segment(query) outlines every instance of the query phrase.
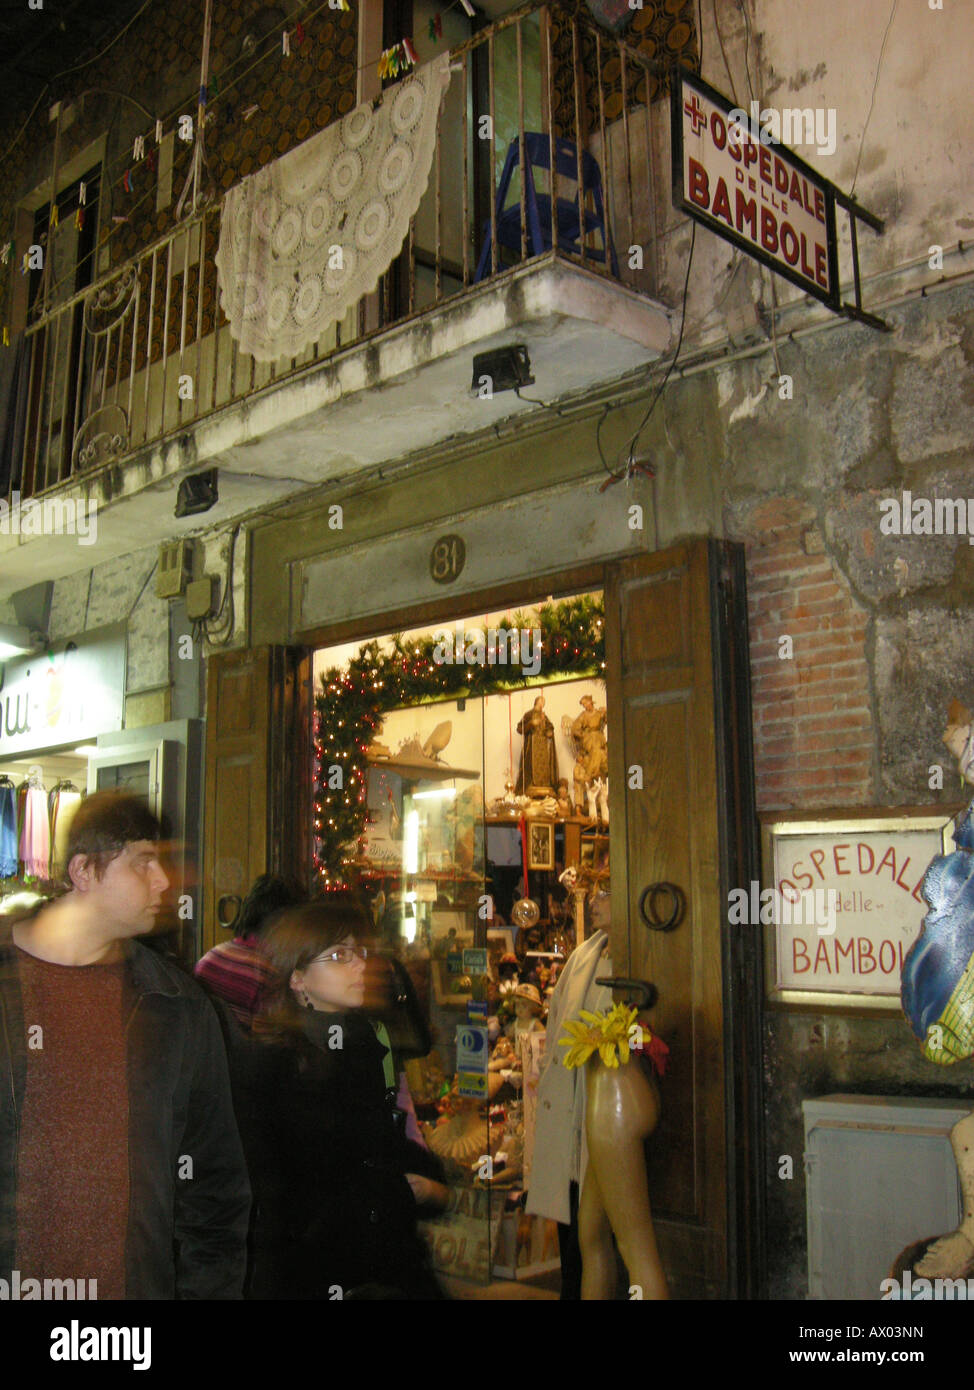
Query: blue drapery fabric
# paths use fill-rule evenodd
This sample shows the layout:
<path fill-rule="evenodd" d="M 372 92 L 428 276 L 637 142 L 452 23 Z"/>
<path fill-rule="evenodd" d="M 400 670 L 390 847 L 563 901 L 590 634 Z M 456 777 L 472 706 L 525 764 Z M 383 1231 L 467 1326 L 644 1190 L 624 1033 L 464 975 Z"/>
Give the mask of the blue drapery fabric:
<path fill-rule="evenodd" d="M 18 852 L 16 793 L 13 786 L 0 786 L 0 877 L 9 877 L 17 873 Z"/>

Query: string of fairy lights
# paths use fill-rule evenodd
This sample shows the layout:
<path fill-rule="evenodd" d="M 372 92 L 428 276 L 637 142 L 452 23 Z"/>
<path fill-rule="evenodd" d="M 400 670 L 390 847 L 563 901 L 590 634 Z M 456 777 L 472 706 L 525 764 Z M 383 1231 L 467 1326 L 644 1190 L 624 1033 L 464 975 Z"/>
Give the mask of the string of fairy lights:
<path fill-rule="evenodd" d="M 234 99 L 246 77 L 271 60 L 310 57 L 316 40 L 310 26 L 324 12 L 351 13 L 350 0 L 322 0 L 293 13 L 286 26 L 267 35 L 256 44 L 253 59 L 238 71 L 234 71 L 250 54 L 241 54 L 198 89 L 196 112 L 187 113 L 185 100 L 158 118 L 149 117 L 151 125 L 133 138 L 132 149 L 103 164 L 100 173 L 101 187 L 126 195 L 125 214 L 113 217 L 112 224 L 104 227 L 97 246 L 81 256 L 60 279 L 48 282 L 46 294 L 49 299 L 74 280 L 80 266 L 103 248 L 154 198 L 160 148 L 169 134 L 188 148 L 197 139 L 197 121 L 202 113 L 204 131 L 221 110 L 228 121 L 239 116 L 244 124 L 258 113 L 257 103 L 239 111 Z M 374 67 L 380 80 L 398 79 L 407 75 L 419 61 L 413 37 L 405 35 L 401 40 L 357 67 L 356 73 Z M 59 226 L 59 199 L 75 206 L 72 221 L 79 234 L 85 227 L 89 190 L 84 179 L 78 179 L 74 185 L 53 192 L 49 213 L 49 230 Z M 428 19 L 428 37 L 433 44 L 443 38 L 443 16 L 460 6 L 471 18 L 475 13 L 469 0 L 454 0 Z M 33 244 L 18 260 L 21 275 L 44 267 L 43 249 Z M 15 242 L 11 236 L 0 247 L 0 265 L 12 274 L 18 267 L 14 264 Z M 11 345 L 7 315 L 10 299 L 9 278 L 4 291 L 2 346 Z M 8 157 L 36 111 L 36 103 L 26 124 L 7 148 Z M 144 113 L 146 108 L 123 93 L 114 94 L 133 101 Z"/>
<path fill-rule="evenodd" d="M 483 697 L 524 686 L 513 670 L 484 662 L 464 667 L 436 660 L 437 637 L 430 633 L 406 639 L 399 633 L 384 650 L 376 640 L 364 644 L 345 666 L 324 671 L 315 698 L 314 735 L 314 829 L 316 872 L 321 891 L 335 891 L 349 886 L 354 864 L 365 846 L 369 765 L 368 750 L 377 737 L 384 715 L 392 710 L 440 700 Z M 497 628 L 540 629 L 541 665 L 538 682 L 573 676 L 603 676 L 605 668 L 604 609 L 601 597 L 585 595 L 539 606 L 535 613 L 506 615 Z"/>

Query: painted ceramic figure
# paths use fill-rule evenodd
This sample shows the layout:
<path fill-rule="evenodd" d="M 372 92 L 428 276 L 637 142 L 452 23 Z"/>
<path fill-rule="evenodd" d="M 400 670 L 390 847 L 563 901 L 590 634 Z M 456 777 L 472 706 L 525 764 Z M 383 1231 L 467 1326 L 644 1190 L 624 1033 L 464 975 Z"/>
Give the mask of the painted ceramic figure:
<path fill-rule="evenodd" d="M 902 999 L 904 1011 L 927 1059 L 945 1066 L 974 1056 L 974 800 L 954 825 L 955 852 L 932 860 L 923 883 L 923 895 L 930 907 L 921 934 L 905 960 L 902 975 Z M 921 1277 L 962 1278 L 974 1273 L 974 1112 L 952 1128 L 951 1142 L 959 1174 L 963 1197 L 963 1215 L 959 1228 L 928 1245 L 923 1257 L 915 1263 L 914 1272 Z M 955 700 L 951 705 L 943 741 L 957 759 L 962 779 L 974 787 L 974 715 Z"/>

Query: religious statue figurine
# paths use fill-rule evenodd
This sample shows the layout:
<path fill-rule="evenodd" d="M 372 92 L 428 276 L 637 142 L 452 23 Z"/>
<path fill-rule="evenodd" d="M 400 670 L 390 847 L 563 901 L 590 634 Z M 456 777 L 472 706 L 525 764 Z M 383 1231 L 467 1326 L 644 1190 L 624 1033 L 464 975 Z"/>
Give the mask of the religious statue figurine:
<path fill-rule="evenodd" d="M 576 750 L 576 760 L 573 772 L 576 806 L 581 814 L 585 814 L 588 787 L 598 779 L 608 779 L 607 743 L 604 731 L 607 715 L 605 707 L 596 708 L 592 695 L 586 694 L 581 697 L 579 702 L 584 708 L 571 724 L 571 734 Z"/>
<path fill-rule="evenodd" d="M 902 974 L 902 1004 L 908 1020 L 928 1060 L 945 1066 L 974 1056 L 974 800 L 954 824 L 955 852 L 933 859 L 923 880 L 922 893 L 930 908 L 920 935 L 905 959 Z M 926 1240 L 902 1253 L 895 1268 L 909 1268 L 920 1278 L 966 1278 L 974 1273 L 974 1112 L 958 1122 L 951 1131 L 951 1143 L 959 1175 L 963 1201 L 963 1215 L 958 1229 L 935 1240 Z M 955 699 L 950 706 L 943 741 L 957 759 L 962 780 L 974 787 L 974 715 Z"/>
<path fill-rule="evenodd" d="M 544 697 L 540 694 L 535 700 L 532 709 L 525 714 L 517 724 L 517 731 L 524 737 L 516 787 L 516 793 L 536 797 L 553 796 L 558 780 L 558 774 L 553 725 L 544 712 Z"/>
<path fill-rule="evenodd" d="M 557 814 L 561 817 L 566 819 L 572 815 L 574 809 L 569 791 L 568 782 L 564 779 L 559 779 L 556 790 L 556 804 Z"/>

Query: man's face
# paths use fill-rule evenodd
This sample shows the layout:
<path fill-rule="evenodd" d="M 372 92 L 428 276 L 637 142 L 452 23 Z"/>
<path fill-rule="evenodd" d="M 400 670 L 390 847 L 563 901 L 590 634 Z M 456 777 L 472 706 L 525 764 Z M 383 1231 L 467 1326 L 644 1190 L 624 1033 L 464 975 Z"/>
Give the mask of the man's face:
<path fill-rule="evenodd" d="M 113 928 L 112 935 L 118 938 L 138 935 L 151 931 L 169 881 L 159 861 L 157 847 L 151 840 L 128 842 L 120 854 L 110 861 L 101 879 L 92 878 L 90 890 L 92 903 L 105 913 L 106 924 Z"/>

